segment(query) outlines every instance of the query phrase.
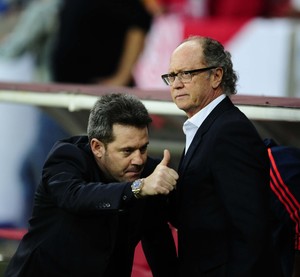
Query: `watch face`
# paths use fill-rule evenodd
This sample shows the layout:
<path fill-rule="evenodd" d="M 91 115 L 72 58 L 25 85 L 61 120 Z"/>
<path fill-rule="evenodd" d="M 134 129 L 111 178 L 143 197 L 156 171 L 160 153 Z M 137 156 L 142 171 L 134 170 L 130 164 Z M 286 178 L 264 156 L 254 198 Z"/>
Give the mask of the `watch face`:
<path fill-rule="evenodd" d="M 132 189 L 139 189 L 139 188 L 141 184 L 141 180 L 137 179 L 139 180 L 134 181 L 132 185 Z"/>
<path fill-rule="evenodd" d="M 145 179 L 140 179 L 136 180 L 132 183 L 131 188 L 133 193 L 136 199 L 137 198 L 142 198 L 142 195 L 141 197 L 140 192 L 143 186 L 143 180 Z"/>

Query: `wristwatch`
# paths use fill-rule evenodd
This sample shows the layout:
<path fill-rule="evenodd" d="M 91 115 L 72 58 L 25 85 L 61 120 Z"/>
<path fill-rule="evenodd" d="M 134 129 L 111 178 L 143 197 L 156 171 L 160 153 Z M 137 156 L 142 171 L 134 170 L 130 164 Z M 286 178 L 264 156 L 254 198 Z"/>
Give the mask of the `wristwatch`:
<path fill-rule="evenodd" d="M 144 179 L 138 179 L 134 181 L 131 186 L 132 191 L 136 199 L 142 198 L 141 193 L 140 195 L 141 191 L 141 190 L 144 184 Z"/>

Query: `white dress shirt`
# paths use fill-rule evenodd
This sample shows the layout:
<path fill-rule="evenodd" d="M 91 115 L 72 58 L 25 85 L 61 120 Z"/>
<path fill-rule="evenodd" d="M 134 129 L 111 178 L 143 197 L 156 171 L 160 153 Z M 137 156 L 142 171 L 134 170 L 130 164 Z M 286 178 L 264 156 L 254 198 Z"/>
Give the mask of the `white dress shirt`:
<path fill-rule="evenodd" d="M 185 153 L 187 153 L 189 147 L 198 129 L 206 118 L 212 111 L 226 96 L 222 94 L 206 106 L 193 116 L 185 121 L 183 125 L 183 131 L 186 137 Z"/>

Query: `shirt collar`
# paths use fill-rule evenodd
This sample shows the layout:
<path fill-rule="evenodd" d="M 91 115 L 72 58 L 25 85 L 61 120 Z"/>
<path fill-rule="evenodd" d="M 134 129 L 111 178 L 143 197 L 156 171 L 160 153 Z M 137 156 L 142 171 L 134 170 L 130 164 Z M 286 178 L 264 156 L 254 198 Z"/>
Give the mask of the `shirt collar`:
<path fill-rule="evenodd" d="M 184 130 L 185 128 L 189 128 L 193 126 L 199 128 L 203 122 L 206 118 L 211 112 L 226 96 L 225 94 L 222 94 L 198 112 L 190 118 L 185 121 L 183 126 Z M 185 130 L 184 131 L 185 133 Z"/>

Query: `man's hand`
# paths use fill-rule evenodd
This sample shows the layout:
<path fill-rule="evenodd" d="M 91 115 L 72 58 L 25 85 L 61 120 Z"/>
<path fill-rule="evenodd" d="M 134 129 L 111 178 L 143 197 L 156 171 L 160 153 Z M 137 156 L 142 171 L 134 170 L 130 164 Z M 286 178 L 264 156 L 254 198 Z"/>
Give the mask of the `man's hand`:
<path fill-rule="evenodd" d="M 143 187 L 141 191 L 141 196 L 153 195 L 162 194 L 168 194 L 176 187 L 176 183 L 179 176 L 178 176 L 177 172 L 173 169 L 168 167 L 168 165 L 170 161 L 170 154 L 169 150 L 164 149 L 164 155 L 162 160 L 157 166 L 151 175 L 144 179 L 144 183 Z"/>

